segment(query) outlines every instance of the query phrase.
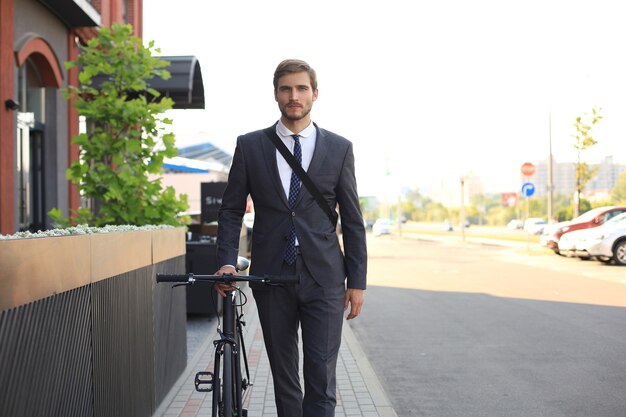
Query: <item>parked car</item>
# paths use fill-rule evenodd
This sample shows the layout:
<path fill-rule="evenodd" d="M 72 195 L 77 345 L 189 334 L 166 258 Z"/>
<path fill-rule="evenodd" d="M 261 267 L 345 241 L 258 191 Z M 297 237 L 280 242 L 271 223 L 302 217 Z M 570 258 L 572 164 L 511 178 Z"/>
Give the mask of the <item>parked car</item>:
<path fill-rule="evenodd" d="M 507 228 L 513 230 L 523 229 L 524 224 L 523 223 L 521 219 L 513 219 L 509 221 L 507 225 Z"/>
<path fill-rule="evenodd" d="M 596 228 L 576 231 L 565 234 L 564 237 L 573 234 L 581 234 L 576 242 L 576 256 L 583 257 L 592 257 L 600 261 L 605 262 L 613 261 L 619 265 L 626 265 L 626 213 L 622 213 L 607 222 L 603 225 Z"/>
<path fill-rule="evenodd" d="M 571 223 L 571 221 L 563 221 L 565 222 L 560 222 L 546 225 L 540 236 L 540 245 L 546 247 L 555 251 L 555 253 L 559 253 L 558 250 L 558 241 L 556 237 L 556 232 L 561 228 Z"/>
<path fill-rule="evenodd" d="M 529 218 L 525 220 L 523 228 L 528 234 L 541 234 L 543 230 L 547 224 L 546 220 L 542 218 Z"/>
<path fill-rule="evenodd" d="M 626 212 L 626 206 L 605 206 L 590 210 L 574 219 L 570 221 L 562 222 L 551 225 L 545 227 L 540 239 L 541 245 L 553 250 L 556 254 L 560 254 L 559 245 L 559 241 L 564 234 L 577 230 L 593 228 L 603 225 L 612 218 L 622 213 Z"/>
<path fill-rule="evenodd" d="M 626 213 L 622 213 L 614 217 L 596 228 L 591 228 L 576 230 L 563 234 L 559 240 L 558 245 L 559 254 L 570 257 L 577 257 L 587 259 L 594 257 L 587 250 L 590 241 L 594 240 L 597 236 L 611 233 L 613 229 L 625 227 Z"/>
<path fill-rule="evenodd" d="M 248 229 L 252 229 L 253 228 L 255 215 L 254 212 L 248 212 L 244 214 L 243 218 L 243 222 Z"/>
<path fill-rule="evenodd" d="M 392 223 L 390 219 L 386 218 L 378 218 L 374 223 L 372 227 L 372 231 L 374 236 L 378 236 L 391 233 L 391 229 Z"/>
<path fill-rule="evenodd" d="M 564 256 L 571 257 L 590 258 L 590 255 L 585 255 L 581 253 L 577 253 L 577 247 L 579 247 L 582 242 L 586 240 L 586 236 L 593 230 L 589 229 L 583 229 L 581 230 L 576 230 L 562 235 L 557 244 L 559 253 Z"/>

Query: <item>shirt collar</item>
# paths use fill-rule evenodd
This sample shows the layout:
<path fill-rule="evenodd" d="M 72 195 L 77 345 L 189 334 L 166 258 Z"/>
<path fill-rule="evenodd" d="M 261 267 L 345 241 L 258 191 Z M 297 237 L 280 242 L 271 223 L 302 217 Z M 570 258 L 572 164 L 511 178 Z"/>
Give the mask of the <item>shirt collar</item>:
<path fill-rule="evenodd" d="M 276 130 L 279 136 L 286 137 L 291 137 L 294 133 L 289 130 L 282 122 L 283 121 L 279 120 L 277 125 Z M 315 125 L 311 122 L 307 127 L 297 134 L 301 137 L 305 138 L 309 137 L 315 130 Z"/>

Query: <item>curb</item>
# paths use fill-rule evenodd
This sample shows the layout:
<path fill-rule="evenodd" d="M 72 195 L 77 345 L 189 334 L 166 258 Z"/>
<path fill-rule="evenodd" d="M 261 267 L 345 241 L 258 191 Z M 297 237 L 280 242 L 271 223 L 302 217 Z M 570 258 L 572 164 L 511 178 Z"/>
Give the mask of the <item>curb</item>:
<path fill-rule="evenodd" d="M 354 358 L 380 417 L 398 417 L 390 402 L 382 386 L 353 331 L 350 324 L 343 325 L 343 339 L 351 352 Z"/>

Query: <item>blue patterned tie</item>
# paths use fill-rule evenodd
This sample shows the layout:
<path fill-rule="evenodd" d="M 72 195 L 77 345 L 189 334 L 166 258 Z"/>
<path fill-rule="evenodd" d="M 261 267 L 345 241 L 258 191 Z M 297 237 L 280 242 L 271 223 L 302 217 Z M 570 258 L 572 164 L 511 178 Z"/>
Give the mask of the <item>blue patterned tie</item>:
<path fill-rule="evenodd" d="M 295 227 L 292 219 L 292 224 L 288 239 L 287 245 L 284 258 L 285 262 L 290 265 L 294 264 L 297 256 L 295 244 L 296 236 Z M 299 193 L 301 188 L 301 182 L 295 171 L 292 171 L 288 200 L 289 208 L 293 210 Z M 302 152 L 299 138 L 301 137 L 297 134 L 292 136 L 294 140 L 294 145 L 293 154 L 300 165 L 302 162 Z"/>

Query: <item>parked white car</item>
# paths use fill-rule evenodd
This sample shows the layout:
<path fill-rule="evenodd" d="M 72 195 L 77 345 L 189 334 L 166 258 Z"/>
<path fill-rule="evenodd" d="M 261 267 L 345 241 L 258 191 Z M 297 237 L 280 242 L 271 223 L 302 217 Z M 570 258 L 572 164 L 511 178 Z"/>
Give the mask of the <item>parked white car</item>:
<path fill-rule="evenodd" d="M 507 228 L 513 230 L 523 229 L 524 224 L 523 223 L 521 219 L 511 219 L 507 224 Z"/>
<path fill-rule="evenodd" d="M 542 218 L 528 218 L 524 223 L 524 230 L 529 234 L 541 234 L 547 224 L 546 220 Z"/>
<path fill-rule="evenodd" d="M 601 226 L 595 228 L 578 230 L 566 233 L 562 236 L 558 243 L 559 252 L 565 255 L 586 258 L 594 257 L 599 260 L 605 262 L 609 262 L 612 260 L 617 264 L 622 265 L 626 265 L 626 213 L 622 213 L 608 221 Z"/>
<path fill-rule="evenodd" d="M 374 236 L 379 236 L 385 234 L 390 234 L 391 232 L 392 223 L 390 219 L 386 218 L 380 218 L 375 221 L 375 222 L 372 227 L 372 231 Z"/>
<path fill-rule="evenodd" d="M 561 238 L 556 244 L 558 248 L 558 253 L 564 256 L 571 257 L 589 258 L 591 256 L 587 254 L 577 253 L 577 248 L 580 244 L 579 242 L 586 240 L 586 236 L 591 230 L 585 229 L 564 234 Z"/>
<path fill-rule="evenodd" d="M 563 221 L 565 222 L 560 222 L 546 225 L 543 230 L 540 237 L 540 245 L 547 248 L 552 249 L 555 253 L 559 253 L 558 244 L 560 239 L 555 235 L 563 228 L 571 224 L 571 221 Z"/>
<path fill-rule="evenodd" d="M 255 215 L 254 212 L 247 212 L 249 213 L 245 213 L 243 217 L 243 222 L 248 229 L 252 229 L 253 228 Z"/>

